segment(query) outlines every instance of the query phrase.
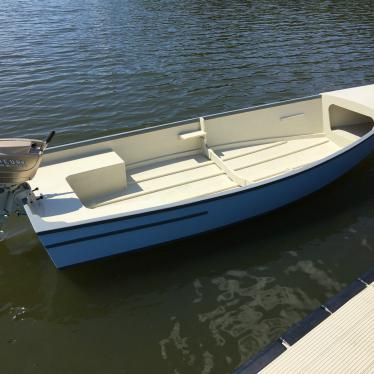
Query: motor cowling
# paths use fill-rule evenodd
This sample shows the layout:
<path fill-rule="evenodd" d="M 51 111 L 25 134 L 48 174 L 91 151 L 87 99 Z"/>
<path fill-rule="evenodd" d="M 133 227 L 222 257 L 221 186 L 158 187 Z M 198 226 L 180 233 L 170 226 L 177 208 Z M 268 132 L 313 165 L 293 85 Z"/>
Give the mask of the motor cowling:
<path fill-rule="evenodd" d="M 25 139 L 0 139 L 0 188 L 23 183 L 33 178 L 40 164 L 45 146 L 44 141 Z"/>
<path fill-rule="evenodd" d="M 54 136 L 54 132 L 51 132 L 46 140 L 24 139 L 12 138 L 0 139 L 0 220 L 10 214 L 15 212 L 19 214 L 23 214 L 23 205 L 27 202 L 33 202 L 35 197 L 27 181 L 31 180 L 35 175 L 42 160 L 43 154 L 47 146 Z"/>

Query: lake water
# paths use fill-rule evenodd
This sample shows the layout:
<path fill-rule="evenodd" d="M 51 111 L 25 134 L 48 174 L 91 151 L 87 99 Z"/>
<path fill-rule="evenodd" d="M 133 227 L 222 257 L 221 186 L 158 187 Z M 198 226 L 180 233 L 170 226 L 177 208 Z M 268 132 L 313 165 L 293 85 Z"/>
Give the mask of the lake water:
<path fill-rule="evenodd" d="M 55 269 L 24 219 L 11 221 L 9 238 L 0 244 L 0 373 L 228 373 L 374 264 L 374 156 L 336 183 L 300 202 L 254 221 L 246 222 L 229 229 L 144 252 L 122 256 L 62 271 Z M 0 137 L 21 136 L 43 137 L 52 129 L 57 131 L 56 144 L 227 110 L 303 96 L 345 87 L 374 83 L 374 4 L 371 0 L 356 2 L 251 1 L 79 0 L 2 0 L 0 4 Z"/>

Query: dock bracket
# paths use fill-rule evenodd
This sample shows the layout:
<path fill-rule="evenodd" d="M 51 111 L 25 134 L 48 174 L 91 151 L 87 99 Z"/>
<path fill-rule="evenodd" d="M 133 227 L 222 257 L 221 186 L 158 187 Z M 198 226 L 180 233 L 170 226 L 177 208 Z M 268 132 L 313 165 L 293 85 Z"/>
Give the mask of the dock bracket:
<path fill-rule="evenodd" d="M 334 313 L 329 309 L 329 308 L 322 304 L 321 307 L 321 308 L 331 315 L 332 314 Z"/>
<path fill-rule="evenodd" d="M 291 347 L 291 345 L 285 340 L 281 337 L 279 339 L 282 345 L 287 349 Z"/>

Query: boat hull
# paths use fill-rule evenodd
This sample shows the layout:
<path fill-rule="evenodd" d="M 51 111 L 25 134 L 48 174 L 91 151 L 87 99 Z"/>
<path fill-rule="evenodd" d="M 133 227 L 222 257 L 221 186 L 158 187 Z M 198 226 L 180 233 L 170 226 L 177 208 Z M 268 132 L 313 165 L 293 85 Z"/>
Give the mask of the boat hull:
<path fill-rule="evenodd" d="M 208 199 L 159 210 L 97 222 L 37 233 L 43 245 L 57 268 L 61 268 L 118 254 L 137 250 L 188 237 L 229 225 L 264 214 L 300 199 L 318 190 L 332 182 L 350 170 L 373 151 L 374 145 L 374 134 L 370 135 L 345 151 L 309 168 L 283 178 L 256 187 L 240 189 L 224 195 L 212 197 Z"/>

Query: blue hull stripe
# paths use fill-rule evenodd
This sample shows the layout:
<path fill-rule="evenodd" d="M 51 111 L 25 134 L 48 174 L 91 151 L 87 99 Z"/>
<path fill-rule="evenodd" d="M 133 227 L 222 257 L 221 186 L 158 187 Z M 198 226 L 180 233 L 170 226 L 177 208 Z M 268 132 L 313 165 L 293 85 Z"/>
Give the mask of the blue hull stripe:
<path fill-rule="evenodd" d="M 140 225 L 139 226 L 122 229 L 106 232 L 101 234 L 93 235 L 75 239 L 63 241 L 58 243 L 47 245 L 46 246 L 47 249 L 59 247 L 69 244 L 77 243 L 78 242 L 92 240 L 104 237 L 109 236 L 120 234 L 132 231 L 139 230 L 152 227 L 171 223 L 188 219 L 198 217 L 209 213 L 205 211 L 186 216 L 170 219 L 153 223 Z"/>

